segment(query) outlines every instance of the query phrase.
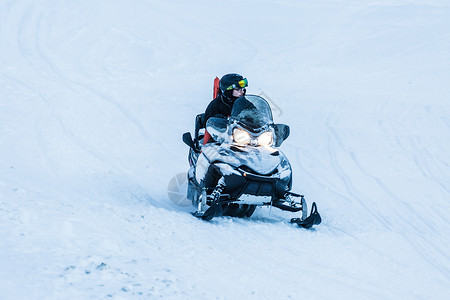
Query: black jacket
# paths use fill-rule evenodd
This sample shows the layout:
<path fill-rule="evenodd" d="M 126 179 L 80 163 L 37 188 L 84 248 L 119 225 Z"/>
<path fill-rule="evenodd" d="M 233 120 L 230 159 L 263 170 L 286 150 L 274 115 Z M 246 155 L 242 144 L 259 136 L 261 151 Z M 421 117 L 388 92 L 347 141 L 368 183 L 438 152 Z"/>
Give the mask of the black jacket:
<path fill-rule="evenodd" d="M 210 103 L 206 109 L 205 113 L 204 124 L 202 125 L 206 126 L 206 123 L 209 118 L 217 116 L 220 117 L 226 117 L 230 116 L 233 104 L 235 99 L 231 99 L 226 97 L 222 94 L 217 97 L 213 100 Z"/>

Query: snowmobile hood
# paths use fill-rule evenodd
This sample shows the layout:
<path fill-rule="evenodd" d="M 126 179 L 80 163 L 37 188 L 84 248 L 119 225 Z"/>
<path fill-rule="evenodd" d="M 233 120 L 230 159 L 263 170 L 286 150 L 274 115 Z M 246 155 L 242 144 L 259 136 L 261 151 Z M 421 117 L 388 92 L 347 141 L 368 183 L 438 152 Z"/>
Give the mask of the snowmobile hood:
<path fill-rule="evenodd" d="M 239 168 L 246 167 L 258 174 L 265 175 L 272 173 L 283 161 L 286 161 L 284 154 L 280 151 L 276 149 L 265 147 L 240 147 L 233 144 L 224 144 L 220 145 L 212 144 L 208 144 L 203 147 L 202 152 L 210 163 L 215 163 L 220 162 L 225 163 L 235 168 Z"/>

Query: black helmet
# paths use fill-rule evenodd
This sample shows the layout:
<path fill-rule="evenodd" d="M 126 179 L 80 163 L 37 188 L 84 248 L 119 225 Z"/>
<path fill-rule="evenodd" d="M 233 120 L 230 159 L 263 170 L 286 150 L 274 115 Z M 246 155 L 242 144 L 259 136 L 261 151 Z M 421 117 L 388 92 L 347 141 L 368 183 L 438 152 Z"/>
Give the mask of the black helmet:
<path fill-rule="evenodd" d="M 247 79 L 240 75 L 239 74 L 231 73 L 232 74 L 227 74 L 225 75 L 220 79 L 219 86 L 222 93 L 225 93 L 226 91 L 230 91 L 236 88 L 244 88 L 248 86 L 248 82 Z"/>

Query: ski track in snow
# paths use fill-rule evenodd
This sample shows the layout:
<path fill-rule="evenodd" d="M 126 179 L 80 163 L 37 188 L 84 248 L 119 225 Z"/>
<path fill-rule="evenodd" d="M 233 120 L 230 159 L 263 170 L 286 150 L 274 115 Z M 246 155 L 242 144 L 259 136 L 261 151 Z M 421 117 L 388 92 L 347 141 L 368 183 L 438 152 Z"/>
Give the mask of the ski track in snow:
<path fill-rule="evenodd" d="M 79 2 L 42 0 L 3 1 L 0 5 L 0 85 L 0 172 L 0 289 L 4 299 L 128 299 L 132 298 L 205 299 L 399 299 L 446 299 L 450 291 L 450 211 L 449 158 L 450 118 L 448 79 L 450 35 L 448 31 L 450 8 L 445 1 L 372 1 L 365 3 L 354 1 L 249 1 L 230 3 L 144 1 Z M 249 93 L 262 88 L 283 109 L 277 121 L 291 125 L 291 136 L 281 148 L 293 164 L 294 192 L 305 193 L 309 205 L 316 200 L 324 222 L 313 230 L 302 230 L 289 223 L 292 214 L 268 208 L 258 209 L 250 219 L 217 218 L 208 223 L 191 217 L 192 208 L 176 206 L 167 196 L 167 184 L 174 175 L 187 170 L 187 147 L 180 142 L 181 134 L 193 126 L 195 114 L 206 108 L 212 78 L 229 72 L 241 72 L 250 79 Z M 238 24 L 228 22 L 234 13 Z"/>

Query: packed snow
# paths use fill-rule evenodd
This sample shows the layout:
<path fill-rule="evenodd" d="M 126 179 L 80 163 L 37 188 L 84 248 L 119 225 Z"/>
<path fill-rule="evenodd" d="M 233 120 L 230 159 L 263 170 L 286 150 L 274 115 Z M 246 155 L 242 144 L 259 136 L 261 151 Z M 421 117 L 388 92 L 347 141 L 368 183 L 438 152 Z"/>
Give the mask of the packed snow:
<path fill-rule="evenodd" d="M 450 288 L 450 3 L 446 0 L 286 0 L 202 1 L 112 0 L 106 1 L 0 0 L 0 292 L 3 299 L 449 299 Z M 181 142 L 182 133 L 193 130 L 195 114 L 202 113 L 211 99 L 213 78 L 235 71 L 249 78 L 248 93 L 262 95 L 272 104 L 275 122 L 289 124 L 292 136 L 280 147 L 293 164 L 293 192 L 304 194 L 308 202 L 316 201 L 324 222 L 310 231 L 288 223 L 293 214 L 269 208 L 259 208 L 251 218 L 242 219 L 223 217 L 206 222 L 191 216 L 193 209 L 184 197 L 188 147 Z"/>

